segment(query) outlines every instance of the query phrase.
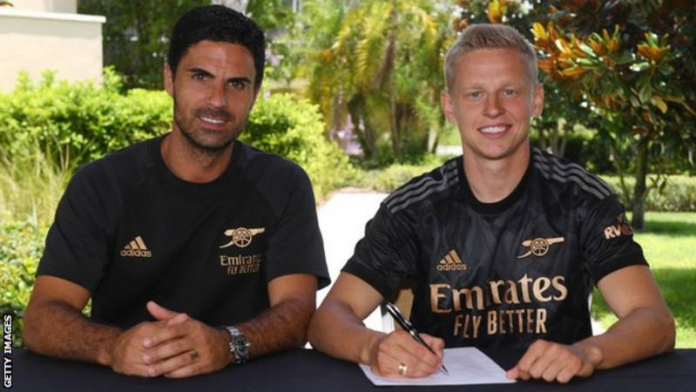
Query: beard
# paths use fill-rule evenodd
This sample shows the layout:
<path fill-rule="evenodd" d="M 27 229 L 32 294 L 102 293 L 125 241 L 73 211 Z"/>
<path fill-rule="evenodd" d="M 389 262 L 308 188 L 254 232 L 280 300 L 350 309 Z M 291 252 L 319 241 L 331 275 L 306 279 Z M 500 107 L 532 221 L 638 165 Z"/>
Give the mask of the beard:
<path fill-rule="evenodd" d="M 181 132 L 191 149 L 200 154 L 208 156 L 217 156 L 223 153 L 238 137 L 246 125 L 248 119 L 248 115 L 241 121 L 237 121 L 232 113 L 224 109 L 209 107 L 199 108 L 187 113 L 178 106 L 176 98 L 174 98 L 174 121 L 176 125 Z M 227 125 L 224 130 L 213 130 L 207 129 L 201 126 L 197 119 L 203 117 L 208 117 L 225 121 Z"/>

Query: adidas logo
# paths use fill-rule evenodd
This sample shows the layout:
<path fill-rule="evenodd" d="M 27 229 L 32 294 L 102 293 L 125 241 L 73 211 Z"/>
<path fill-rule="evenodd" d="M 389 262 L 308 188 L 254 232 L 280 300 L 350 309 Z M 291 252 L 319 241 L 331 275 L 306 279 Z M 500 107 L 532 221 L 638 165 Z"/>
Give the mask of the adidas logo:
<path fill-rule="evenodd" d="M 456 252 L 456 251 L 452 250 L 440 261 L 436 268 L 439 271 L 464 271 L 468 269 L 467 265 L 464 263 L 462 261 Z"/>
<path fill-rule="evenodd" d="M 138 236 L 128 244 L 121 250 L 120 255 L 124 257 L 142 257 L 147 258 L 152 257 L 152 252 L 148 249 L 143 240 L 141 236 Z"/>

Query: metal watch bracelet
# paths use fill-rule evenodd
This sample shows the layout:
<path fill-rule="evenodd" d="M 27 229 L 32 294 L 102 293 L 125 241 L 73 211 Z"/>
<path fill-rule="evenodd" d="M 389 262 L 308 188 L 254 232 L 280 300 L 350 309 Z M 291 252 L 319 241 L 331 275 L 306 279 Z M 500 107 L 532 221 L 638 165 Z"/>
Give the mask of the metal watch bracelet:
<path fill-rule="evenodd" d="M 249 358 L 249 352 L 251 343 L 249 340 L 240 330 L 233 326 L 222 326 L 228 332 L 230 336 L 229 345 L 229 352 L 232 354 L 234 363 L 237 364 L 241 364 L 247 362 Z"/>

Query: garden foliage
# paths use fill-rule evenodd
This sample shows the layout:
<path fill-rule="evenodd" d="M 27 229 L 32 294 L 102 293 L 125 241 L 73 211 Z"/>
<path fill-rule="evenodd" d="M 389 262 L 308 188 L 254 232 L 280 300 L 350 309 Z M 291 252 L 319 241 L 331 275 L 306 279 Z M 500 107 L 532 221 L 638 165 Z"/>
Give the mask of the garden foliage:
<path fill-rule="evenodd" d="M 43 250 L 45 235 L 50 224 L 60 194 L 72 172 L 85 163 L 132 144 L 168 132 L 172 121 L 172 101 L 165 92 L 135 89 L 122 94 L 119 79 L 113 72 L 106 70 L 103 86 L 86 82 L 75 83 L 57 82 L 49 73 L 41 82 L 34 84 L 23 76 L 14 93 L 0 94 L 0 282 L 0 311 L 15 313 L 15 345 L 22 345 L 21 315 L 28 301 L 37 265 Z M 260 96 L 252 113 L 242 139 L 262 150 L 278 154 L 296 162 L 305 169 L 312 180 L 317 200 L 343 183 L 344 179 L 353 173 L 346 156 L 335 146 L 324 138 L 324 124 L 317 107 L 304 100 L 299 100 L 290 95 L 272 95 L 267 97 Z M 58 187 L 58 192 L 46 192 Z"/>
<path fill-rule="evenodd" d="M 291 94 L 281 94 L 258 100 L 255 108 L 251 114 L 245 132 L 241 135 L 242 140 L 257 148 L 278 154 L 298 163 L 306 170 L 312 181 L 316 197 L 320 199 L 332 190 L 344 185 L 346 180 L 352 173 L 348 163 L 348 158 L 341 150 L 332 143 L 327 142 L 324 136 L 324 124 L 317 106 L 304 99 L 299 100 Z"/>
<path fill-rule="evenodd" d="M 165 92 L 136 89 L 121 94 L 120 79 L 114 72 L 106 69 L 103 86 L 88 82 L 69 83 L 55 81 L 50 73 L 40 82 L 34 85 L 23 75 L 14 93 L 0 95 L 0 146 L 13 160 L 24 159 L 37 146 L 60 166 L 71 170 L 111 152 L 169 131 L 172 120 L 172 101 Z M 316 106 L 288 95 L 272 95 L 259 98 L 249 120 L 248 126 L 241 138 L 264 151 L 275 153 L 295 161 L 307 171 L 315 186 L 315 192 L 318 198 L 339 185 L 348 170 L 348 161 L 338 148 L 324 138 L 324 124 Z"/>
<path fill-rule="evenodd" d="M 112 71 L 107 68 L 104 74 L 104 82 L 101 86 L 92 82 L 68 83 L 64 81 L 56 81 L 51 73 L 44 74 L 44 80 L 33 84 L 26 75 L 21 76 L 16 88 L 12 93 L 0 95 L 0 147 L 15 160 L 23 160 L 38 145 L 43 152 L 52 157 L 59 166 L 74 169 L 107 153 L 166 132 L 171 125 L 171 105 L 169 97 L 163 92 L 140 90 L 131 90 L 125 94 L 120 92 L 120 78 Z"/>
<path fill-rule="evenodd" d="M 663 187 L 656 186 L 650 192 L 645 200 L 646 210 L 651 211 L 674 212 L 692 212 L 696 211 L 696 177 L 683 175 L 673 175 L 667 177 Z M 629 211 L 632 207 L 632 198 L 624 194 L 622 188 L 619 184 L 620 180 L 619 176 L 602 176 L 602 179 L 606 181 L 613 189 Z M 661 183 L 662 179 L 657 176 L 651 175 L 647 177 L 649 183 Z M 629 188 L 633 186 L 635 180 L 627 177 L 626 181 Z"/>
<path fill-rule="evenodd" d="M 13 222 L 0 222 L 0 288 L 0 313 L 4 314 L 11 313 L 18 317 L 13 318 L 15 332 L 13 344 L 19 347 L 22 343 L 22 320 L 21 316 L 28 302 L 34 280 L 34 276 L 39 259 L 43 251 L 43 233 L 35 224 L 28 222 Z"/>

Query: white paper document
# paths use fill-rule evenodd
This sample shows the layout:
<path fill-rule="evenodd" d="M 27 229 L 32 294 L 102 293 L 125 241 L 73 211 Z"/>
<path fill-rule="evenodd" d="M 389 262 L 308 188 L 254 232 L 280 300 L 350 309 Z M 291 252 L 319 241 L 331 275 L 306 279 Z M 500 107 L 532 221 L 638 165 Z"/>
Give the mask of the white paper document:
<path fill-rule="evenodd" d="M 505 370 L 475 347 L 464 347 L 460 348 L 444 349 L 444 364 L 450 375 L 439 372 L 427 378 L 414 379 L 410 378 L 401 379 L 385 378 L 375 375 L 368 365 L 359 365 L 369 380 L 376 386 L 415 385 L 429 386 L 434 385 L 461 385 L 514 383 L 515 380 L 506 379 Z"/>

